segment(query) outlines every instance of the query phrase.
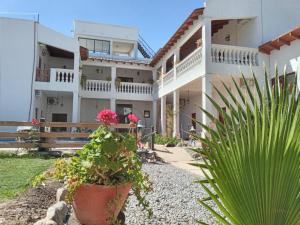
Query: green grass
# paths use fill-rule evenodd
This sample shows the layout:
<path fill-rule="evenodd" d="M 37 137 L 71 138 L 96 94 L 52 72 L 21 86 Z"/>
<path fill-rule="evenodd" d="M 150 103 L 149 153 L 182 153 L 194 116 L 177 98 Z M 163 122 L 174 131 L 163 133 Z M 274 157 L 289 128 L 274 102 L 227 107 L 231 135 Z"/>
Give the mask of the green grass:
<path fill-rule="evenodd" d="M 11 155 L 0 155 L 0 202 L 14 198 L 27 189 L 31 184 L 33 178 L 40 173 L 46 170 L 50 165 L 53 161 L 53 159 L 37 157 L 33 156 L 24 156 L 20 157 Z"/>

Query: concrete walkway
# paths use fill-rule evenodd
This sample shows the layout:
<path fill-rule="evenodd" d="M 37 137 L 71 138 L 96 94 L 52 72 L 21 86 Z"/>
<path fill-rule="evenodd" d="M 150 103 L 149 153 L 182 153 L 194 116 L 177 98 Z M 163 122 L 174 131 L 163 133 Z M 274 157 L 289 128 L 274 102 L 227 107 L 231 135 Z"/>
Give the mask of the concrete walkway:
<path fill-rule="evenodd" d="M 190 163 L 195 163 L 196 161 L 191 157 L 189 153 L 187 153 L 185 149 L 181 147 L 166 147 L 162 145 L 155 145 L 155 150 L 156 154 L 166 162 L 176 167 L 187 171 L 193 174 L 204 178 L 205 177 L 200 168 L 190 165 Z"/>

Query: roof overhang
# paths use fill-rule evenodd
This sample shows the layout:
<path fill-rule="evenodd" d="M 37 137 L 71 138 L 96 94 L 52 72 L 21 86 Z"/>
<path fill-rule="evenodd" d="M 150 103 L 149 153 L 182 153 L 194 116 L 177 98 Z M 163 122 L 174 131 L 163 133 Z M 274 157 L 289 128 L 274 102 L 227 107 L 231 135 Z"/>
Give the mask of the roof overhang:
<path fill-rule="evenodd" d="M 195 9 L 173 35 L 164 46 L 164 47 L 159 50 L 153 58 L 150 64 L 151 66 L 155 66 L 159 61 L 168 51 L 180 38 L 185 32 L 191 26 L 195 20 L 197 20 L 200 15 L 203 15 L 204 9 L 205 8 L 197 8 L 199 9 Z"/>
<path fill-rule="evenodd" d="M 281 47 L 285 45 L 289 46 L 293 40 L 294 41 L 300 39 L 300 26 L 280 36 L 275 39 L 265 43 L 260 46 L 259 47 L 259 51 L 266 54 L 270 55 L 273 50 L 280 50 Z"/>

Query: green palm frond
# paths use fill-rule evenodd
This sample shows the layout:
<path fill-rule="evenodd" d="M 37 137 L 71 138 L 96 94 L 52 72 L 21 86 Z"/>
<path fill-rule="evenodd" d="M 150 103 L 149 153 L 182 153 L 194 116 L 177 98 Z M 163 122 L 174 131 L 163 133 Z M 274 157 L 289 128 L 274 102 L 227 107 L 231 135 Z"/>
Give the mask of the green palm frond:
<path fill-rule="evenodd" d="M 199 137 L 203 144 L 202 152 L 206 156 L 203 163 L 199 165 L 207 180 L 198 182 L 207 193 L 208 197 L 198 202 L 214 214 L 221 224 L 250 225 L 295 225 L 300 224 L 300 104 L 296 89 L 297 85 L 296 78 L 293 82 L 293 89 L 289 90 L 286 77 L 284 75 L 283 86 L 279 79 L 277 70 L 274 85 L 270 85 L 267 73 L 265 73 L 265 83 L 262 88 L 253 73 L 254 85 L 253 91 L 249 86 L 246 79 L 242 76 L 246 87 L 244 93 L 234 79 L 232 80 L 237 90 L 237 96 L 233 95 L 231 90 L 224 83 L 225 93 L 222 93 L 215 88 L 217 94 L 229 111 L 225 114 L 218 103 L 208 96 L 208 98 L 217 112 L 223 115 L 224 123 L 219 122 L 211 113 L 202 109 L 207 116 L 216 123 L 216 128 L 212 129 L 198 121 L 200 125 L 206 131 L 207 137 L 203 138 Z M 221 214 L 216 211 L 207 204 L 209 200 L 214 201 L 220 210 Z"/>

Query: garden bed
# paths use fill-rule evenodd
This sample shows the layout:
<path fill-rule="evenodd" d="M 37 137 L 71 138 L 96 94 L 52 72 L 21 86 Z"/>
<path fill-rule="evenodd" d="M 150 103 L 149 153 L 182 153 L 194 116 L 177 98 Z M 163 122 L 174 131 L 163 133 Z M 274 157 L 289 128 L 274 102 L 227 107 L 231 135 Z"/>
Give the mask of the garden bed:
<path fill-rule="evenodd" d="M 46 181 L 45 186 L 41 185 L 36 188 L 29 188 L 27 191 L 17 198 L 0 204 L 0 224 L 11 225 L 30 225 L 43 218 L 45 215 L 49 206 L 56 202 L 56 191 L 62 184 L 56 181 Z"/>

